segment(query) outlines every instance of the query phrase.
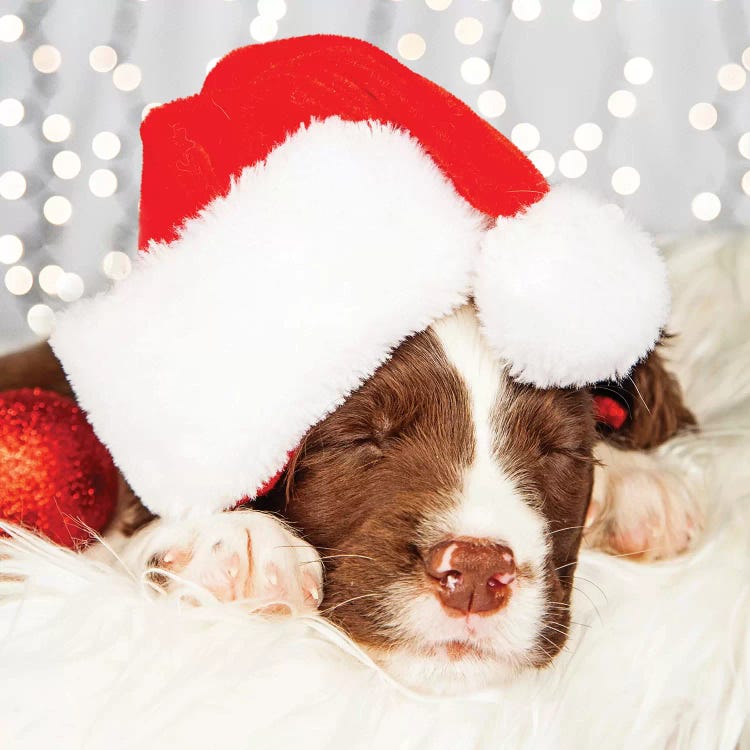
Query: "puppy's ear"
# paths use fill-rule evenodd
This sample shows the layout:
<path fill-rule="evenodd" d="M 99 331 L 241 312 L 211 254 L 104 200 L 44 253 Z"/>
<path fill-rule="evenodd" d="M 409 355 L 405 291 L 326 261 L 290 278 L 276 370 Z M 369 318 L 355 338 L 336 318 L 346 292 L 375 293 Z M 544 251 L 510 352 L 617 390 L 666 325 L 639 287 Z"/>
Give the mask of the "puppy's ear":
<path fill-rule="evenodd" d="M 602 436 L 605 441 L 627 449 L 644 450 L 655 448 L 668 440 L 680 431 L 694 428 L 696 424 L 695 418 L 684 402 L 681 388 L 675 376 L 668 372 L 657 346 L 646 358 L 639 362 L 620 386 L 625 391 L 628 405 L 629 416 L 618 430 L 602 430 Z"/>

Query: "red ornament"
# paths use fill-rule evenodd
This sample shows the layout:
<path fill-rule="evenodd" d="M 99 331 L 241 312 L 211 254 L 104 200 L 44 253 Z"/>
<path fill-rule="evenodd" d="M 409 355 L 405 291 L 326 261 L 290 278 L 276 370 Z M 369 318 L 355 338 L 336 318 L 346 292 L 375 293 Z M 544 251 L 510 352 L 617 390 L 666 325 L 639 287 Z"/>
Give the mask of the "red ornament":
<path fill-rule="evenodd" d="M 0 392 L 0 518 L 35 530 L 55 542 L 70 547 L 80 547 L 92 538 L 86 527 L 101 532 L 114 513 L 118 492 L 118 474 L 108 451 L 98 440 L 80 408 L 71 400 L 58 394 L 37 388 Z"/>

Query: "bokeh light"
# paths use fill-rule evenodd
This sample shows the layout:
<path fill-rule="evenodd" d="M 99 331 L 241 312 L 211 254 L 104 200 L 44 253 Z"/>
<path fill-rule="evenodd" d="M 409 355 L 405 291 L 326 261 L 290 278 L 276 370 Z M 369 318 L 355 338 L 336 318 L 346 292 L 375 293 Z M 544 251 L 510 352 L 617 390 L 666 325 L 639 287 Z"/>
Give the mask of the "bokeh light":
<path fill-rule="evenodd" d="M 142 80 L 142 72 L 138 65 L 131 63 L 124 63 L 117 66 L 112 73 L 112 79 L 116 88 L 124 92 L 129 92 L 135 90 L 140 84 Z"/>
<path fill-rule="evenodd" d="M 506 111 L 506 99 L 500 91 L 491 89 L 485 91 L 480 94 L 477 100 L 477 107 L 480 113 L 485 117 L 491 119 L 501 116 Z"/>
<path fill-rule="evenodd" d="M 105 45 L 101 45 L 92 49 L 89 55 L 89 62 L 92 69 L 98 72 L 108 72 L 114 69 L 117 63 L 118 57 L 116 52 L 112 47 Z"/>
<path fill-rule="evenodd" d="M 27 184 L 24 175 L 15 170 L 9 170 L 0 175 L 0 197 L 9 200 L 16 200 L 23 196 L 26 191 Z"/>
<path fill-rule="evenodd" d="M 631 116 L 635 110 L 637 104 L 637 100 L 635 96 L 632 92 L 625 90 L 617 90 L 609 97 L 607 106 L 610 113 L 614 116 L 620 118 L 626 118 Z"/>
<path fill-rule="evenodd" d="M 40 303 L 32 306 L 27 313 L 27 323 L 29 327 L 35 334 L 41 338 L 46 338 L 50 336 L 54 329 L 55 325 L 55 313 L 48 305 Z"/>
<path fill-rule="evenodd" d="M 92 141 L 92 151 L 99 159 L 106 160 L 114 159 L 119 154 L 121 147 L 121 143 L 119 138 L 116 134 L 109 131 L 103 131 L 95 135 Z"/>
<path fill-rule="evenodd" d="M 43 208 L 43 215 L 48 222 L 54 225 L 62 225 L 68 222 L 72 215 L 72 204 L 66 197 L 58 195 L 53 195 L 45 201 Z"/>
<path fill-rule="evenodd" d="M 19 124 L 24 119 L 25 109 L 23 103 L 15 98 L 7 98 L 0 101 L 0 125 L 7 127 L 13 127 Z"/>
<path fill-rule="evenodd" d="M 741 65 L 734 63 L 730 63 L 722 66 L 717 73 L 717 80 L 720 86 L 727 91 L 735 92 L 743 88 L 747 79 L 747 73 Z"/>
<path fill-rule="evenodd" d="M 454 29 L 454 33 L 457 40 L 464 45 L 472 45 L 477 43 L 481 38 L 483 34 L 483 25 L 477 18 L 471 17 L 465 17 L 456 22 Z"/>
<path fill-rule="evenodd" d="M 691 203 L 691 209 L 694 216 L 701 221 L 708 222 L 717 218 L 721 211 L 721 202 L 718 196 L 711 192 L 702 192 L 695 196 Z"/>
<path fill-rule="evenodd" d="M 89 176 L 89 188 L 92 194 L 98 197 L 104 198 L 109 197 L 116 192 L 118 183 L 116 175 L 110 169 L 97 169 Z"/>
<path fill-rule="evenodd" d="M 42 45 L 36 48 L 32 56 L 32 62 L 34 66 L 40 73 L 49 74 L 56 72 L 59 68 L 62 62 L 62 57 L 58 49 L 51 45 Z"/>
<path fill-rule="evenodd" d="M 528 154 L 529 158 L 537 169 L 545 178 L 551 176 L 555 170 L 555 160 L 553 156 L 549 151 L 541 149 L 537 149 Z"/>
<path fill-rule="evenodd" d="M 601 0 L 574 0 L 572 8 L 572 12 L 577 19 L 583 21 L 592 21 L 599 17 L 602 9 Z"/>
<path fill-rule="evenodd" d="M 512 7 L 512 11 L 515 17 L 522 21 L 529 22 L 535 20 L 540 16 L 542 8 L 539 0 L 513 0 Z"/>
<path fill-rule="evenodd" d="M 0 16 L 0 41 L 10 43 L 17 41 L 23 33 L 24 29 L 24 25 L 22 19 L 15 15 L 11 14 Z"/>
<path fill-rule="evenodd" d="M 643 85 L 649 82 L 653 75 L 653 65 L 646 57 L 634 57 L 627 61 L 624 67 L 624 77 L 630 83 L 636 85 Z"/>
<path fill-rule="evenodd" d="M 703 102 L 699 102 L 692 106 L 688 113 L 688 119 L 693 128 L 703 131 L 713 128 L 717 121 L 718 115 L 716 108 L 711 103 Z"/>
<path fill-rule="evenodd" d="M 74 152 L 67 149 L 56 154 L 52 162 L 52 167 L 56 176 L 62 179 L 73 179 L 80 173 L 81 167 L 81 162 L 80 157 Z"/>
<path fill-rule="evenodd" d="M 121 280 L 125 278 L 129 275 L 132 268 L 132 263 L 130 258 L 126 253 L 119 251 L 111 251 L 104 256 L 102 263 L 102 270 L 107 277 L 114 280 Z"/>
<path fill-rule="evenodd" d="M 465 60 L 462 64 L 460 70 L 463 80 L 468 83 L 474 85 L 479 85 L 486 82 L 490 78 L 491 70 L 488 62 L 482 58 L 478 57 L 472 57 Z"/>
<path fill-rule="evenodd" d="M 592 122 L 588 122 L 582 124 L 576 128 L 573 138 L 577 148 L 583 151 L 592 151 L 596 149 L 601 145 L 603 138 L 603 132 L 600 126 Z"/>
<path fill-rule="evenodd" d="M 517 147 L 523 151 L 531 151 L 537 148 L 540 142 L 540 134 L 538 129 L 531 123 L 522 122 L 514 126 L 511 132 L 511 140 Z"/>
<path fill-rule="evenodd" d="M 73 302 L 81 298 L 84 292 L 84 284 L 83 280 L 78 274 L 72 273 L 63 273 L 59 278 L 56 287 L 57 296 L 64 302 Z"/>
<path fill-rule="evenodd" d="M 51 142 L 61 142 L 65 140 L 70 136 L 72 128 L 70 120 L 62 114 L 52 114 L 45 118 L 42 125 L 42 132 L 45 138 Z"/>
<path fill-rule="evenodd" d="M 249 31 L 252 39 L 258 42 L 266 42 L 275 38 L 278 32 L 278 25 L 277 21 L 270 17 L 259 15 L 252 20 Z"/>
<path fill-rule="evenodd" d="M 38 281 L 39 285 L 44 292 L 54 297 L 57 293 L 57 283 L 65 271 L 58 265 L 54 264 L 48 264 L 42 268 L 38 275 Z"/>
<path fill-rule="evenodd" d="M 586 172 L 588 164 L 585 154 L 578 150 L 568 150 L 561 155 L 558 160 L 558 169 L 563 176 L 573 179 L 580 177 Z"/>
<path fill-rule="evenodd" d="M 22 257 L 24 249 L 22 241 L 17 235 L 11 234 L 0 235 L 0 262 L 7 264 L 14 264 Z"/>
<path fill-rule="evenodd" d="M 637 191 L 640 186 L 640 174 L 636 169 L 630 166 L 623 166 L 615 170 L 612 175 L 611 182 L 613 188 L 616 193 L 625 196 L 631 195 Z"/>
<path fill-rule="evenodd" d="M 7 290 L 12 294 L 16 296 L 21 296 L 26 294 L 33 287 L 33 276 L 27 267 L 19 265 L 15 265 L 7 270 L 4 277 L 4 282 Z"/>
<path fill-rule="evenodd" d="M 425 41 L 421 35 L 414 33 L 407 33 L 399 38 L 397 46 L 399 55 L 404 59 L 408 61 L 414 61 L 420 59 L 424 54 L 426 50 L 426 45 Z"/>

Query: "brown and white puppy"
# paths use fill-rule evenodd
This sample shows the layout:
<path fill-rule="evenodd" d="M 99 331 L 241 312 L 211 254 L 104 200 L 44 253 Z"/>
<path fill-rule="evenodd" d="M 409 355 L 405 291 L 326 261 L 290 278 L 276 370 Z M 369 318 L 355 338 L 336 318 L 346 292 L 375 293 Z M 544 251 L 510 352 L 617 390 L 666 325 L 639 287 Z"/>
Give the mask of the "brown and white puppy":
<path fill-rule="evenodd" d="M 614 439 L 622 447 L 609 449 L 610 466 L 597 467 L 597 431 L 590 391 L 563 389 L 541 390 L 514 382 L 485 345 L 473 309 L 466 307 L 403 344 L 383 367 L 338 410 L 310 431 L 288 475 L 285 515 L 317 549 L 336 551 L 326 562 L 325 612 L 406 681 L 421 684 L 447 679 L 451 685 L 479 686 L 514 673 L 521 667 L 547 665 L 563 646 L 568 631 L 571 588 L 596 471 L 600 488 L 594 490 L 600 516 L 592 525 L 595 541 L 613 551 L 631 553 L 646 551 L 627 544 L 648 541 L 640 525 L 649 523 L 657 536 L 667 529 L 653 527 L 654 504 L 660 504 L 664 521 L 676 525 L 668 534 L 684 541 L 659 552 L 676 553 L 687 538 L 689 510 L 678 491 L 648 497 L 641 511 L 639 492 L 627 493 L 612 478 L 611 472 L 639 473 L 629 463 L 643 461 L 652 475 L 661 478 L 657 460 L 642 454 L 694 422 L 655 352 L 633 372 L 633 384 L 647 404 L 636 406 L 628 427 Z M 621 540 L 625 515 L 632 533 Z"/>
<path fill-rule="evenodd" d="M 187 593 L 195 582 L 222 601 L 245 598 L 262 607 L 286 601 L 296 610 L 314 609 L 322 598 L 321 611 L 404 681 L 442 691 L 479 687 L 508 678 L 523 667 L 545 667 L 565 644 L 570 620 L 569 606 L 578 552 L 589 515 L 589 543 L 613 552 L 658 557 L 680 552 L 699 520 L 684 486 L 647 452 L 694 423 L 676 384 L 654 352 L 633 371 L 634 410 L 626 427 L 603 443 L 595 422 L 592 395 L 587 389 L 538 389 L 515 382 L 486 346 L 473 309 L 468 305 L 403 343 L 371 379 L 307 434 L 286 474 L 285 486 L 276 493 L 277 508 L 302 538 L 271 517 L 257 512 L 227 513 L 188 523 L 153 522 L 135 535 L 122 552 L 134 567 L 163 570 L 152 578 L 171 590 Z M 310 544 L 320 553 L 325 569 L 324 587 L 317 557 Z"/>

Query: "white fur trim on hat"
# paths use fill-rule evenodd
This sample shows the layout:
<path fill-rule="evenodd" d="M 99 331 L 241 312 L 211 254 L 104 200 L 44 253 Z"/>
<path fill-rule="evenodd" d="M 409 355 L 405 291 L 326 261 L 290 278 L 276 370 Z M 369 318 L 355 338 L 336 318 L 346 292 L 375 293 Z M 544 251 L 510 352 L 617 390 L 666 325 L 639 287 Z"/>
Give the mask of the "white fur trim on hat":
<path fill-rule="evenodd" d="M 475 283 L 475 297 L 486 337 L 499 356 L 510 363 L 512 373 L 521 381 L 541 387 L 584 385 L 624 376 L 655 344 L 668 317 L 669 295 L 665 266 L 651 239 L 624 217 L 618 207 L 600 203 L 578 189 L 566 185 L 555 187 L 543 198 L 513 218 L 501 218 L 484 238 Z"/>
<path fill-rule="evenodd" d="M 188 516 L 223 509 L 255 491 L 286 464 L 287 456 L 307 431 L 371 375 L 401 341 L 466 300 L 478 252 L 483 217 L 457 195 L 454 188 L 411 136 L 385 125 L 332 118 L 299 130 L 270 154 L 264 163 L 245 169 L 227 195 L 213 200 L 198 216 L 186 221 L 179 238 L 169 245 L 155 244 L 135 263 L 132 274 L 107 294 L 83 301 L 61 316 L 51 341 L 94 428 L 143 502 L 159 515 Z"/>

